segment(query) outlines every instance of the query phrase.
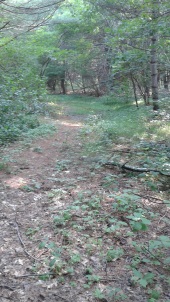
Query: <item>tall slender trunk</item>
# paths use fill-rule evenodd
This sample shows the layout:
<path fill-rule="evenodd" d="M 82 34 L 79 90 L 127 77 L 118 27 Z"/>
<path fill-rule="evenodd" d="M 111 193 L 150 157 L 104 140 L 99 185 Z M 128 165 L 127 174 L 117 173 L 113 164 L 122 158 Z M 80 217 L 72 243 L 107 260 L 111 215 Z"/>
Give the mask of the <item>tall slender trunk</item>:
<path fill-rule="evenodd" d="M 133 77 L 132 74 L 130 75 L 133 87 L 134 97 L 135 97 L 136 107 L 139 108 L 138 103 L 137 93 L 136 88 L 135 82 Z"/>
<path fill-rule="evenodd" d="M 136 82 L 137 86 L 139 90 L 140 94 L 142 97 L 145 103 L 145 105 L 149 105 L 147 104 L 147 100 L 145 92 L 142 88 L 142 87 L 139 82 L 137 78 L 133 78 L 134 82 Z"/>
<path fill-rule="evenodd" d="M 153 110 L 158 110 L 159 108 L 159 103 L 158 86 L 158 75 L 157 64 L 157 60 L 156 45 L 157 39 L 156 35 L 153 35 L 151 39 L 151 74 L 152 86 L 151 84 L 152 90 L 152 94 L 153 106 Z"/>
<path fill-rule="evenodd" d="M 158 41 L 156 25 L 159 12 L 159 0 L 152 0 L 152 26 L 151 45 L 151 82 L 152 94 L 153 106 L 153 110 L 158 110 L 159 108 L 159 104 L 158 85 L 158 77 L 157 58 L 157 39 Z"/>
<path fill-rule="evenodd" d="M 168 72 L 165 72 L 164 76 L 163 77 L 163 81 L 164 87 L 167 91 L 169 87 L 168 86 L 169 82 L 168 84 Z"/>
<path fill-rule="evenodd" d="M 74 92 L 74 88 L 72 78 L 69 72 L 68 73 L 67 72 L 68 76 L 72 90 L 73 94 Z"/>
<path fill-rule="evenodd" d="M 61 80 L 61 84 L 62 94 L 66 94 L 65 80 L 63 77 Z"/>

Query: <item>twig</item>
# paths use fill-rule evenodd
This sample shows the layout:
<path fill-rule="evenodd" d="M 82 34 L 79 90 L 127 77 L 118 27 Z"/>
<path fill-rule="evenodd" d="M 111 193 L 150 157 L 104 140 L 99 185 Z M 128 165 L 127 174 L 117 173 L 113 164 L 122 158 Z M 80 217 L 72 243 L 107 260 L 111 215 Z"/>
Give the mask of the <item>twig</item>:
<path fill-rule="evenodd" d="M 23 247 L 23 249 L 26 255 L 31 258 L 37 261 L 41 261 L 40 260 L 29 254 L 26 249 L 25 245 L 21 237 L 18 224 L 16 218 L 15 219 L 15 224 L 17 232 L 18 237 L 22 247 Z"/>
<path fill-rule="evenodd" d="M 8 289 L 12 291 L 14 291 L 14 288 L 11 287 L 7 285 L 4 285 L 0 284 L 0 288 L 4 288 Z"/>
<path fill-rule="evenodd" d="M 56 296 L 60 298 L 65 301 L 69 302 L 71 301 L 63 297 L 62 296 L 55 293 L 55 297 Z"/>
<path fill-rule="evenodd" d="M 165 218 L 168 211 L 167 209 L 166 212 L 159 220 L 157 224 L 157 226 L 156 230 L 158 230 L 159 225 L 162 219 Z"/>
<path fill-rule="evenodd" d="M 159 263 L 163 265 L 164 268 L 165 265 L 162 261 L 149 250 L 149 245 L 147 250 L 146 246 L 145 248 L 144 246 L 142 249 L 145 254 L 147 252 L 148 253 L 154 258 L 158 261 L 161 262 Z M 160 273 L 160 272 L 159 271 L 159 273 Z"/>
<path fill-rule="evenodd" d="M 47 275 L 52 276 L 50 275 L 54 276 L 54 273 L 47 272 L 49 273 L 37 274 L 31 274 L 25 275 L 15 276 L 15 278 L 24 278 L 35 277 L 39 277 Z"/>
<path fill-rule="evenodd" d="M 161 199 L 156 197 L 145 195 L 146 196 L 139 194 L 135 193 L 133 194 L 143 198 L 152 199 L 157 200 L 162 202 L 158 204 L 164 204 L 165 203 L 166 204 L 166 202 L 164 202 L 164 200 Z"/>

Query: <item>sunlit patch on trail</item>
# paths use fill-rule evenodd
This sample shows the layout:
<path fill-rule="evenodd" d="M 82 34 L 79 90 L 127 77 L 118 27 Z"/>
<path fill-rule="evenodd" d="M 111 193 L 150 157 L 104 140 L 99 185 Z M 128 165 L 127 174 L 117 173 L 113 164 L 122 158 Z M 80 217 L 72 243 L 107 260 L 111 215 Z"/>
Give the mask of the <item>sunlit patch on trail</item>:
<path fill-rule="evenodd" d="M 66 121 L 62 121 L 61 124 L 66 126 L 73 127 L 82 127 L 82 123 L 73 123 Z"/>
<path fill-rule="evenodd" d="M 22 177 L 15 176 L 11 178 L 6 180 L 5 183 L 7 185 L 12 188 L 17 189 L 22 187 L 28 183 L 28 180 Z"/>

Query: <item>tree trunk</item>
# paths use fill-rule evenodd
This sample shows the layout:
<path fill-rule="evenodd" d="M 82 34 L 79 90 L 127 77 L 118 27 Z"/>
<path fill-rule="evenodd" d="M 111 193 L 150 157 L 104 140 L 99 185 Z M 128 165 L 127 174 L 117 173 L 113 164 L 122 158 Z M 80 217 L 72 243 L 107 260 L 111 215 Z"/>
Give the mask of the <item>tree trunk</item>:
<path fill-rule="evenodd" d="M 145 103 L 146 106 L 147 104 L 147 102 L 145 93 L 142 88 L 138 80 L 138 79 L 133 77 L 134 82 L 138 83 L 137 84 L 137 86 L 139 90 L 140 94 L 143 99 Z"/>
<path fill-rule="evenodd" d="M 131 77 L 132 84 L 133 86 L 134 98 L 135 96 L 136 107 L 139 108 L 138 104 L 138 100 L 137 95 L 135 82 L 133 78 L 132 73 L 130 77 Z"/>
<path fill-rule="evenodd" d="M 158 85 L 158 77 L 157 58 L 157 51 L 156 46 L 157 48 L 157 30 L 156 28 L 157 24 L 157 20 L 159 13 L 159 4 L 158 0 L 152 0 L 152 25 L 151 46 L 151 80 L 152 96 L 153 106 L 153 110 L 158 110 L 159 108 L 159 104 Z"/>
<path fill-rule="evenodd" d="M 43 63 L 40 73 L 40 77 L 43 77 L 46 69 L 51 60 L 50 58 L 46 58 L 48 59 Z"/>
<path fill-rule="evenodd" d="M 61 84 L 62 94 L 66 94 L 65 81 L 66 80 L 62 78 L 61 80 Z"/>
<path fill-rule="evenodd" d="M 72 90 L 73 94 L 74 92 L 74 88 L 71 75 L 68 73 L 68 76 Z"/>
<path fill-rule="evenodd" d="M 157 110 L 159 109 L 159 105 L 158 86 L 158 75 L 157 64 L 157 60 L 156 45 L 157 39 L 156 35 L 153 35 L 151 39 L 151 74 L 152 86 L 151 84 L 152 90 L 152 94 L 153 106 L 153 110 Z"/>
<path fill-rule="evenodd" d="M 82 74 L 82 84 L 83 88 L 82 86 L 83 92 L 85 95 L 86 93 L 85 82 L 84 77 Z"/>
<path fill-rule="evenodd" d="M 146 86 L 145 89 L 146 101 L 146 105 L 150 105 L 150 100 L 149 102 L 150 96 L 150 90 L 148 86 Z"/>
<path fill-rule="evenodd" d="M 168 90 L 168 83 L 169 85 L 168 80 L 168 73 L 166 72 L 163 77 L 164 88 L 167 90 Z"/>

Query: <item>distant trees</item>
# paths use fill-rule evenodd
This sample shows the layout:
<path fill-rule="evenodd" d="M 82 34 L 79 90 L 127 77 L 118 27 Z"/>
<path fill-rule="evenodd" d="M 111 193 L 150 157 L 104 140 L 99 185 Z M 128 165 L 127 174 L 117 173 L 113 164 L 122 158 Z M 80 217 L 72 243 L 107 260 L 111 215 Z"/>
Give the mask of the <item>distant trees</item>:
<path fill-rule="evenodd" d="M 168 34 L 170 9 L 168 0 L 139 0 L 135 1 L 127 0 L 94 0 L 80 1 L 71 0 L 67 6 L 67 0 L 63 9 L 63 21 L 55 26 L 55 19 L 51 28 L 54 34 L 57 47 L 54 53 L 54 57 L 59 56 L 61 61 L 64 60 L 66 65 L 66 79 L 70 84 L 72 90 L 80 89 L 84 92 L 93 92 L 97 96 L 111 92 L 118 94 L 124 91 L 126 94 L 133 91 L 137 103 L 139 95 L 143 98 L 145 104 L 149 104 L 151 96 L 152 97 L 153 107 L 156 111 L 159 107 L 159 99 L 158 90 L 160 85 L 163 85 L 167 90 L 169 85 L 169 75 L 170 69 L 169 58 L 169 32 Z M 62 58 L 62 51 L 64 54 Z"/>
<path fill-rule="evenodd" d="M 170 10 L 169 1 L 151 0 L 144 1 L 140 0 L 134 1 L 116 1 L 118 0 L 110 1 L 96 1 L 93 0 L 89 1 L 92 5 L 98 4 L 96 6 L 105 21 L 107 17 L 107 27 L 105 27 L 105 31 L 107 34 L 108 43 L 115 54 L 112 57 L 112 70 L 113 76 L 119 75 L 121 80 L 129 78 L 129 84 L 131 79 L 133 89 L 137 98 L 137 91 L 142 96 L 146 104 L 148 103 L 150 94 L 152 94 L 153 105 L 153 109 L 157 110 L 159 106 L 158 103 L 158 88 L 159 78 L 162 76 L 161 71 L 162 61 L 161 63 L 162 49 L 162 45 L 167 46 L 166 42 L 168 39 L 167 27 L 169 27 L 169 20 Z M 165 50 L 169 52 L 169 47 Z"/>
<path fill-rule="evenodd" d="M 139 97 L 143 99 L 146 105 L 152 100 L 154 110 L 159 109 L 159 91 L 160 87 L 168 91 L 170 79 L 170 66 L 169 21 L 170 9 L 169 0 L 85 0 L 49 0 L 11 1 L 0 1 L 0 31 L 1 35 L 0 46 L 6 45 L 17 38 L 18 47 L 24 47 L 22 43 L 26 43 L 28 51 L 32 53 L 31 57 L 37 69 L 37 75 L 46 82 L 49 89 L 54 92 L 66 93 L 68 89 L 85 93 L 91 93 L 97 96 L 110 93 L 127 99 L 133 95 L 137 105 Z M 24 57 L 27 65 L 30 54 Z M 4 69 L 2 64 L 0 68 Z M 4 61 L 1 54 L 2 62 Z"/>
<path fill-rule="evenodd" d="M 1 98 L 14 99 L 18 98 L 19 100 L 28 99 L 30 95 L 38 97 L 38 96 L 42 90 L 44 80 L 40 78 L 38 73 L 39 65 L 37 58 L 45 51 L 45 43 L 39 40 L 40 36 L 44 38 L 45 32 L 43 29 L 55 13 L 64 0 L 50 0 L 46 1 L 38 0 L 11 0 L 7 1 L 0 1 L 0 92 Z M 46 36 L 46 41 L 48 44 L 48 40 Z M 43 33 L 41 35 L 41 28 Z"/>
<path fill-rule="evenodd" d="M 4 1 L 0 0 L 0 145 L 12 142 L 19 138 L 21 134 L 26 132 L 39 126 L 39 122 L 37 117 L 34 113 L 42 114 L 46 112 L 45 100 L 46 86 L 43 78 L 39 75 L 41 66 L 37 58 L 42 55 L 46 49 L 46 44 L 48 44 L 50 37 L 46 35 L 45 27 L 63 1 L 51 0 L 46 1 L 38 0 L 12 0 Z M 45 42 L 40 40 L 45 37 Z"/>

